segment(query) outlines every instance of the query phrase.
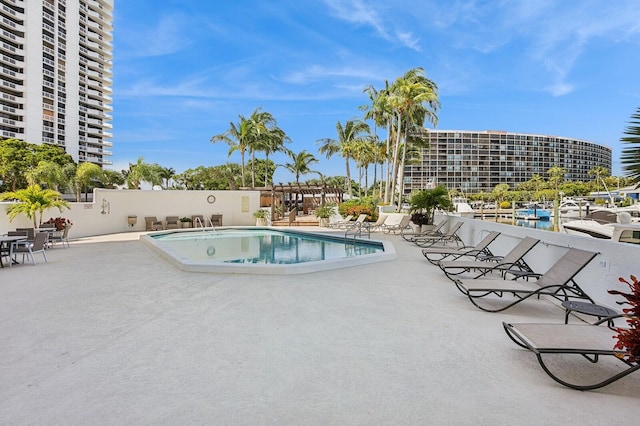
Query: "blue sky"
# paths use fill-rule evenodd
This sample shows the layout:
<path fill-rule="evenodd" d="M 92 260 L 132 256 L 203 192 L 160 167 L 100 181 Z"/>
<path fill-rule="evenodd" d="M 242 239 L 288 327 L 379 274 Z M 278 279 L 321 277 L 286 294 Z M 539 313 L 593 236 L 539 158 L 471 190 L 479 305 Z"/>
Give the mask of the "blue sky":
<path fill-rule="evenodd" d="M 141 156 L 146 162 L 174 168 L 178 172 L 201 165 L 208 166 L 241 161 L 237 153 L 228 158 L 228 146 L 209 143 L 210 138 L 227 130 L 240 114 L 248 117 L 258 106 L 271 113 L 293 141 L 288 147 L 294 151 L 309 150 L 321 161 L 313 167 L 327 176 L 344 175 L 344 161 L 338 157 L 327 159 L 317 153 L 317 139 L 336 137 L 335 124 L 363 116 L 358 107 L 369 102 L 362 89 L 370 84 L 379 89 L 413 67 L 424 67 L 426 75 L 439 86 L 440 104 L 438 130 L 500 130 L 571 137 L 597 142 L 613 148 L 613 175 L 621 174 L 619 141 L 630 118 L 640 105 L 640 9 L 636 0 L 498 0 L 494 1 L 384 0 L 268 0 L 207 1 L 197 0 L 124 0 L 115 2 L 114 58 L 113 169 L 121 170 Z M 273 180 L 286 182 L 295 180 L 287 171 L 279 167 Z M 276 155 L 276 163 L 287 161 Z"/>

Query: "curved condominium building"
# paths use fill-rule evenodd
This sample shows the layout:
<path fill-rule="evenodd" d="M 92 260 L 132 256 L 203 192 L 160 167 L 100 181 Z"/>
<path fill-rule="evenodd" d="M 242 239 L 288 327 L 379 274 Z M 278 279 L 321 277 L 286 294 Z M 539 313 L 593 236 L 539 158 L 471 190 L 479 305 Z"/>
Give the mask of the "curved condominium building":
<path fill-rule="evenodd" d="M 529 181 L 535 173 L 547 180 L 547 171 L 555 165 L 568 170 L 565 179 L 571 181 L 587 181 L 593 179 L 587 173 L 598 165 L 612 171 L 611 148 L 593 142 L 563 137 L 489 130 L 480 131 L 432 130 L 429 133 L 429 147 L 422 149 L 421 159 L 414 164 L 405 166 L 404 173 L 404 193 L 409 195 L 412 191 L 430 188 L 441 183 L 449 188 L 461 190 L 466 193 L 491 192 L 496 185 L 506 182 L 512 189 L 520 183 Z"/>
<path fill-rule="evenodd" d="M 15 138 L 31 143 L 48 143 L 63 146 L 76 162 L 90 162 L 100 165 L 111 164 L 111 152 L 106 148 L 111 147 L 112 69 L 113 0 L 0 0 L 0 137 Z"/>

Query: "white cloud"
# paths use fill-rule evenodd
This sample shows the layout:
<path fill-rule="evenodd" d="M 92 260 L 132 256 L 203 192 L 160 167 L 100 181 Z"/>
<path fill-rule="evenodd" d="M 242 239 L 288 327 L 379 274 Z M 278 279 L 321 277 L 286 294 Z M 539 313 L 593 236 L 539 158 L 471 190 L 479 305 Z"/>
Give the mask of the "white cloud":
<path fill-rule="evenodd" d="M 406 31 L 397 31 L 389 29 L 395 26 L 404 27 L 404 23 L 395 24 L 389 21 L 390 15 L 386 13 L 387 3 L 376 4 L 372 1 L 358 0 L 324 0 L 333 12 L 336 17 L 345 21 L 360 25 L 368 26 L 372 27 L 378 36 L 393 43 L 397 43 L 414 50 L 419 51 L 418 40 Z"/>
<path fill-rule="evenodd" d="M 187 47 L 190 43 L 188 38 L 183 34 L 188 27 L 184 17 L 179 14 L 172 14 L 161 17 L 153 26 L 143 26 L 141 23 L 135 26 L 136 30 L 135 33 L 126 34 L 122 37 L 124 42 L 128 45 L 126 51 L 129 57 L 145 57 L 162 56 L 175 53 Z"/>

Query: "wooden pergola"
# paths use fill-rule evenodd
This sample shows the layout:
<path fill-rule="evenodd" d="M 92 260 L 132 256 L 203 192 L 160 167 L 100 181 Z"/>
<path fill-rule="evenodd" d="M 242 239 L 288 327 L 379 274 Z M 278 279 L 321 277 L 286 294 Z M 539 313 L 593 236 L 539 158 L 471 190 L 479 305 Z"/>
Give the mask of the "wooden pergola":
<path fill-rule="evenodd" d="M 272 207 L 272 217 L 274 217 L 273 207 L 278 205 L 283 206 L 283 214 L 285 205 L 290 209 L 297 208 L 299 202 L 302 202 L 302 209 L 304 214 L 308 214 L 317 207 L 324 205 L 329 202 L 336 204 L 344 202 L 344 189 L 324 184 L 297 184 L 293 183 L 285 184 L 280 183 L 269 187 L 260 188 L 261 194 L 261 207 Z"/>

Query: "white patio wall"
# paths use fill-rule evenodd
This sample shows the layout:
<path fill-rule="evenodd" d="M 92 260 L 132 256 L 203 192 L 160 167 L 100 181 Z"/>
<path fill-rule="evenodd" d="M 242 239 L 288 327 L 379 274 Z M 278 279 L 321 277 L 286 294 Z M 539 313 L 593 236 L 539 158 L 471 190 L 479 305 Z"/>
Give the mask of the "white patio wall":
<path fill-rule="evenodd" d="M 191 215 L 202 215 L 209 218 L 212 214 L 223 214 L 223 225 L 255 225 L 252 213 L 259 208 L 260 198 L 260 191 L 172 191 L 134 190 L 117 190 L 95 189 L 93 196 L 94 202 L 86 203 L 70 203 L 71 210 L 63 209 L 62 214 L 56 209 L 50 209 L 44 213 L 43 220 L 58 217 L 66 217 L 74 223 L 69 235 L 70 239 L 96 235 L 145 230 L 145 216 L 156 216 L 158 220 L 164 221 L 167 216 L 191 217 Z M 6 206 L 10 203 L 2 202 L 0 206 L 0 233 L 20 227 L 33 227 L 32 222 L 23 215 L 19 215 L 11 223 L 6 213 Z M 132 215 L 137 216 L 136 225 L 130 226 L 127 219 Z"/>

